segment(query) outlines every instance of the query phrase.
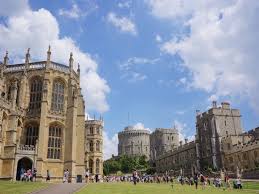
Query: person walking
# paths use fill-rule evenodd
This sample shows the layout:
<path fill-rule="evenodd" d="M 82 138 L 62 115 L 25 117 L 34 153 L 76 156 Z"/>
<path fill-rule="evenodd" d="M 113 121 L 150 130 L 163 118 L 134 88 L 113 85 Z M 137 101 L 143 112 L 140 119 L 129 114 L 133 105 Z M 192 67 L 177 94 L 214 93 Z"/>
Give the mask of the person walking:
<path fill-rule="evenodd" d="M 50 181 L 50 173 L 48 169 L 47 171 L 46 182 Z"/>
<path fill-rule="evenodd" d="M 134 170 L 133 173 L 133 182 L 135 186 L 137 182 L 137 177 L 138 175 L 136 170 Z"/>
<path fill-rule="evenodd" d="M 37 182 L 36 181 L 37 169 L 35 167 L 33 170 L 32 176 L 33 174 L 33 181 Z"/>
<path fill-rule="evenodd" d="M 200 181 L 202 185 L 202 189 L 205 189 L 205 178 L 203 174 L 200 174 Z"/>
<path fill-rule="evenodd" d="M 197 173 L 195 174 L 193 180 L 194 178 L 195 188 L 198 189 L 198 174 Z"/>
<path fill-rule="evenodd" d="M 85 174 L 85 183 L 88 183 L 89 182 L 89 178 L 90 172 L 89 174 L 89 169 L 86 169 Z"/>

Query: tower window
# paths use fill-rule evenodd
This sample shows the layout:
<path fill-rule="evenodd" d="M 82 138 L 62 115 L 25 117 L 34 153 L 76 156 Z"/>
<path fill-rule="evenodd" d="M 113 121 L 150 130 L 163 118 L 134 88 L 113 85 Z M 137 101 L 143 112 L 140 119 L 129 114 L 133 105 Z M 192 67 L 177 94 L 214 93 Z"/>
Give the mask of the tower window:
<path fill-rule="evenodd" d="M 59 81 L 55 81 L 53 84 L 52 99 L 51 109 L 55 111 L 63 111 L 64 105 L 64 85 L 63 83 Z"/>
<path fill-rule="evenodd" d="M 48 149 L 47 158 L 54 159 L 60 159 L 61 153 L 61 131 L 62 131 L 61 127 L 57 126 L 50 126 L 49 129 L 49 134 L 48 145 Z"/>
<path fill-rule="evenodd" d="M 100 168 L 100 160 L 98 159 L 96 159 L 96 174 L 99 174 Z"/>
<path fill-rule="evenodd" d="M 38 138 L 38 133 L 39 127 L 36 125 L 31 125 L 27 127 L 26 130 L 26 145 L 31 145 L 35 146 L 36 145 L 36 141 Z"/>
<path fill-rule="evenodd" d="M 30 100 L 29 107 L 30 111 L 33 111 L 40 110 L 41 106 L 42 90 L 42 81 L 39 79 L 36 79 L 32 80 L 30 87 L 31 87 L 30 90 Z"/>

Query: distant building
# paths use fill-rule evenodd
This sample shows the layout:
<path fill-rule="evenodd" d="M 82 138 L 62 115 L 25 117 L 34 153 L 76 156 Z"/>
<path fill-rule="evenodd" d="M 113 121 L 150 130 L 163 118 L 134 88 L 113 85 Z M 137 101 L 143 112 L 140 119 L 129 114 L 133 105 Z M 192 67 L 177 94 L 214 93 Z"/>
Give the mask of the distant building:
<path fill-rule="evenodd" d="M 119 144 L 118 145 L 118 154 L 121 155 L 136 156 L 140 156 L 145 155 L 148 161 L 150 158 L 150 133 L 148 130 L 138 129 L 134 129 L 133 127 L 129 126 L 122 131 L 118 133 Z"/>
<path fill-rule="evenodd" d="M 102 119 L 98 120 L 93 119 L 95 120 L 86 120 L 85 123 L 86 144 L 85 147 L 85 164 L 91 174 L 103 174 L 103 131 L 104 123 Z"/>
<path fill-rule="evenodd" d="M 223 166 L 223 160 L 222 155 L 223 149 L 221 145 L 221 139 L 230 135 L 234 136 L 242 134 L 243 132 L 241 124 L 241 117 L 239 109 L 232 109 L 229 103 L 223 102 L 219 108 L 214 100 L 212 108 L 205 112 L 201 114 L 198 113 L 196 117 L 196 129 L 197 157 L 197 163 L 200 169 L 208 168 L 209 167 L 217 169 L 221 169 Z"/>
<path fill-rule="evenodd" d="M 161 155 L 179 146 L 179 134 L 176 128 L 170 129 L 161 128 L 157 128 L 150 136 L 150 159 L 152 163 L 155 163 L 155 160 Z"/>
<path fill-rule="evenodd" d="M 181 174 L 185 176 L 192 175 L 196 172 L 201 172 L 209 168 L 217 170 L 222 170 L 231 175 L 238 176 L 243 175 L 244 178 L 259 178 L 259 127 L 244 133 L 241 126 L 241 116 L 239 110 L 230 108 L 230 103 L 223 102 L 219 108 L 214 101 L 213 103 L 213 107 L 206 112 L 197 114 L 197 122 L 196 123 L 197 131 L 195 140 L 189 143 L 186 140 L 183 145 L 180 141 L 180 146 L 160 155 L 156 160 L 156 168 L 158 173 L 164 173 L 166 172 L 177 175 Z"/>

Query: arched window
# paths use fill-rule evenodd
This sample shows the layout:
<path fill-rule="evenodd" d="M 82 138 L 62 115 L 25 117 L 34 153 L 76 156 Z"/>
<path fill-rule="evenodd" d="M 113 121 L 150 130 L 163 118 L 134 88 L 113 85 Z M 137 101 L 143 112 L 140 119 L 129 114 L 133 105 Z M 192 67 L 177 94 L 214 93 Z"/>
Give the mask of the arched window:
<path fill-rule="evenodd" d="M 90 135 L 93 135 L 94 131 L 93 127 L 90 127 L 89 132 L 90 130 Z"/>
<path fill-rule="evenodd" d="M 30 97 L 29 110 L 32 111 L 40 110 L 41 106 L 42 90 L 42 80 L 38 79 L 33 79 L 30 86 L 31 87 L 30 90 Z"/>
<path fill-rule="evenodd" d="M 61 148 L 62 128 L 59 126 L 50 126 L 49 129 L 48 150 L 47 157 L 47 158 L 54 159 L 60 159 L 61 155 Z"/>
<path fill-rule="evenodd" d="M 93 141 L 90 141 L 90 151 L 93 152 L 94 150 L 94 145 Z"/>
<path fill-rule="evenodd" d="M 7 100 L 10 101 L 11 99 L 11 85 L 8 86 L 7 96 Z"/>
<path fill-rule="evenodd" d="M 96 144 L 96 151 L 100 151 L 100 141 L 97 141 Z"/>
<path fill-rule="evenodd" d="M 92 173 L 93 173 L 93 160 L 91 158 L 89 161 L 89 172 Z"/>
<path fill-rule="evenodd" d="M 100 130 L 97 126 L 96 131 L 96 133 L 99 134 L 100 132 Z"/>
<path fill-rule="evenodd" d="M 16 101 L 16 105 L 19 105 L 19 98 L 20 88 L 20 84 L 17 84 L 17 92 Z"/>
<path fill-rule="evenodd" d="M 52 100 L 51 109 L 55 111 L 63 111 L 64 105 L 64 85 L 63 83 L 59 81 L 55 81 L 53 84 L 52 96 Z"/>
<path fill-rule="evenodd" d="M 38 133 L 39 129 L 38 125 L 28 125 L 26 128 L 26 143 L 24 144 L 28 145 L 32 145 L 34 146 L 36 145 L 36 141 L 38 138 Z"/>
<path fill-rule="evenodd" d="M 100 160 L 98 159 L 96 159 L 96 174 L 97 174 L 101 173 L 99 172 L 100 170 Z"/>

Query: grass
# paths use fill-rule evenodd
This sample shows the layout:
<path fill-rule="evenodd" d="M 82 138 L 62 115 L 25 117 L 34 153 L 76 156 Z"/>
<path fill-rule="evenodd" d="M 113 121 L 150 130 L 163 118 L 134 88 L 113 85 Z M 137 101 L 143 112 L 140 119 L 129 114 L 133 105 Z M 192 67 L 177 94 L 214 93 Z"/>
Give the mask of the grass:
<path fill-rule="evenodd" d="M 249 189 L 258 190 L 259 192 L 259 182 L 244 182 L 243 185 L 244 190 L 245 189 Z"/>
<path fill-rule="evenodd" d="M 36 182 L 18 182 L 4 181 L 0 181 L 0 194 L 23 194 L 31 192 L 37 190 L 45 188 L 49 186 L 50 185 L 46 183 Z"/>
<path fill-rule="evenodd" d="M 239 194 L 258 194 L 259 192 L 259 191 L 253 190 L 235 190 L 231 189 L 225 190 L 212 187 L 207 187 L 203 191 L 200 186 L 197 191 L 193 185 L 191 188 L 191 186 L 175 184 L 173 188 L 172 188 L 170 184 L 157 184 L 145 183 L 137 184 L 135 187 L 133 184 L 129 183 L 101 183 L 97 184 L 90 184 L 86 186 L 77 193 L 78 194 Z"/>

